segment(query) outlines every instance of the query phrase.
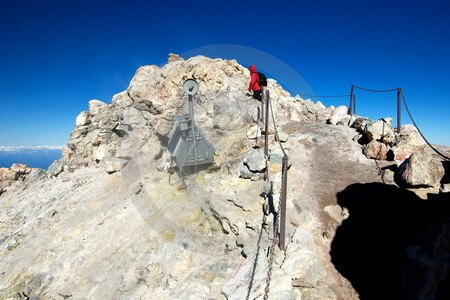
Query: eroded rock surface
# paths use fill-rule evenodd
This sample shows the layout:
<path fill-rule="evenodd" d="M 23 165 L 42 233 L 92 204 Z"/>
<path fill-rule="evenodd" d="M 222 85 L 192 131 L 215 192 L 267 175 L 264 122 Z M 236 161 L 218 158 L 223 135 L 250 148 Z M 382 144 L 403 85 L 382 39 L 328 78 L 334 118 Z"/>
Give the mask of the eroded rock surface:
<path fill-rule="evenodd" d="M 270 256 L 267 252 L 275 238 L 273 227 L 281 196 L 282 158 L 285 153 L 289 156 L 287 193 L 286 252 L 275 247 L 269 299 L 359 299 L 351 282 L 336 270 L 329 251 L 337 229 L 349 222 L 349 210 L 337 202 L 336 195 L 354 183 L 383 182 L 379 167 L 392 167 L 393 162 L 368 160 L 354 137 L 358 132 L 368 140 L 369 131 L 373 142 L 401 158 L 395 147 L 410 151 L 422 151 L 420 141 L 409 149 L 407 139 L 416 132 L 407 129 L 399 136 L 389 133 L 378 135 L 367 129 L 373 122 L 365 118 L 346 115 L 347 107 L 327 108 L 321 103 L 292 96 L 273 80 L 268 81 L 279 137 L 272 123 L 269 128 L 269 161 L 264 157 L 259 114 L 260 103 L 246 96 L 249 74 L 248 70 L 234 61 L 197 56 L 186 61 L 172 53 L 166 66 L 145 66 L 138 69 L 126 91 L 113 96 L 110 104 L 97 100 L 90 100 L 87 111 L 79 113 L 62 159 L 55 162 L 43 176 L 37 176 L 20 166 L 1 172 L 1 180 L 6 182 L 28 173 L 28 178 L 10 186 L 0 197 L 0 299 L 237 299 L 260 298 L 264 295 Z M 173 118 L 187 113 L 187 98 L 181 88 L 185 79 L 195 77 L 201 87 L 194 98 L 195 120 L 205 137 L 215 147 L 214 165 L 186 177 L 184 190 L 179 176 L 175 173 L 166 147 L 176 125 Z"/>

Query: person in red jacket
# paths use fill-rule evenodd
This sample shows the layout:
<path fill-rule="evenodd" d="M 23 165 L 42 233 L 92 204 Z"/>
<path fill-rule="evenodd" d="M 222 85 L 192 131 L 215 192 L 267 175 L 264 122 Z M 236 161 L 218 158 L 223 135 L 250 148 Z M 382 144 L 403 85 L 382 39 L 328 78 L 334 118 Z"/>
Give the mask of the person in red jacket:
<path fill-rule="evenodd" d="M 251 78 L 250 83 L 248 88 L 249 92 L 251 89 L 253 92 L 253 98 L 258 100 L 261 101 L 261 88 L 260 83 L 259 76 L 256 69 L 255 65 L 252 65 L 247 68 L 250 70 Z"/>

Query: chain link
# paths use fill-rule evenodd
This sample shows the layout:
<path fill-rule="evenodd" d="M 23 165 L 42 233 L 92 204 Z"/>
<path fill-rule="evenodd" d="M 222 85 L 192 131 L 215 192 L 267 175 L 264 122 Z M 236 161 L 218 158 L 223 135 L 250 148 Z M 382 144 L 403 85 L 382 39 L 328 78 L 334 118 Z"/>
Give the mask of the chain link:
<path fill-rule="evenodd" d="M 259 235 L 257 245 L 256 253 L 253 266 L 252 272 L 251 274 L 249 286 L 246 298 L 248 300 L 250 299 L 251 291 L 252 288 L 257 265 L 260 251 L 260 245 L 262 236 L 266 222 L 267 216 L 265 212 L 265 208 L 264 206 L 268 205 L 267 196 L 265 196 L 265 202 L 263 208 L 263 218 Z"/>
<path fill-rule="evenodd" d="M 281 196 L 278 204 L 278 208 L 274 215 L 274 236 L 270 251 L 269 252 L 269 264 L 268 275 L 266 279 L 266 284 L 265 291 L 263 299 L 266 300 L 268 299 L 268 297 L 270 289 L 270 284 L 272 275 L 273 263 L 275 256 L 275 248 L 279 241 L 279 225 L 280 221 L 281 203 L 282 201 Z M 284 191 L 284 186 L 282 183 L 282 186 L 280 196 L 282 195 L 283 195 Z M 283 174 L 282 181 L 287 180 L 285 179 Z M 283 169 L 288 167 L 283 164 Z"/>
<path fill-rule="evenodd" d="M 268 95 L 267 96 L 268 105 L 265 113 L 266 117 L 265 123 L 269 123 L 269 109 L 270 109 L 276 136 L 284 156 L 283 158 L 282 173 L 282 182 L 280 197 L 277 210 L 273 212 L 274 217 L 273 224 L 273 235 L 272 243 L 268 250 L 268 270 L 264 292 L 263 299 L 268 300 L 270 289 L 270 283 L 272 279 L 273 269 L 273 264 L 275 257 L 275 248 L 279 241 L 279 237 L 280 215 L 282 203 L 281 195 L 285 194 L 285 184 L 282 183 L 287 180 L 286 176 L 287 166 L 288 168 L 287 160 L 283 159 L 288 157 L 283 146 L 280 141 L 278 134 L 278 129 L 275 120 L 272 104 Z M 262 235 L 267 218 L 266 210 L 264 208 L 264 215 L 259 236 L 258 239 L 256 252 L 248 290 L 246 300 L 250 299 L 252 288 L 257 266 L 261 244 Z M 267 201 L 268 195 L 265 195 L 265 205 L 268 205 Z M 268 136 L 268 130 L 265 130 L 265 135 Z M 269 193 L 273 195 L 272 191 Z M 268 159 L 267 155 L 265 159 Z"/>

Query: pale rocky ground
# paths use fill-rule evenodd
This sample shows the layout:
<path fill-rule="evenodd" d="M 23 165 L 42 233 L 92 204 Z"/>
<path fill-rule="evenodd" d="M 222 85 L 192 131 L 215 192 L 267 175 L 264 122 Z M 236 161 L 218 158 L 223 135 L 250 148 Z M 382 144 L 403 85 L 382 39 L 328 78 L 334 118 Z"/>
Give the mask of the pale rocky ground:
<path fill-rule="evenodd" d="M 0 299 L 245 299 L 248 293 L 251 274 L 258 248 L 260 253 L 249 299 L 262 299 L 269 267 L 267 253 L 273 238 L 273 212 L 268 215 L 259 246 L 265 199 L 261 195 L 265 185 L 262 173 L 249 171 L 245 165 L 255 144 L 261 144 L 262 137 L 256 140 L 258 102 L 245 95 L 249 77 L 248 71 L 236 62 L 199 56 L 186 61 L 172 54 L 166 66 L 146 66 L 139 69 L 127 90 L 114 96 L 110 105 L 97 100 L 89 101 L 89 111 L 80 113 L 62 159 L 54 163 L 44 175 L 30 169 L 19 174 L 7 169 L 0 172 L 3 183 L 0 192 Z M 359 213 L 344 192 L 361 187 L 387 188 L 403 196 L 403 191 L 416 203 L 426 202 L 428 192 L 440 197 L 449 185 L 440 185 L 445 170 L 441 167 L 416 169 L 400 164 L 412 153 L 425 153 L 431 164 L 439 160 L 425 149 L 424 140 L 417 139 L 414 129 L 407 127 L 402 138 L 382 124 L 361 119 L 363 126 L 349 127 L 356 118 L 347 118 L 344 107 L 326 108 L 321 103 L 292 97 L 273 80 L 269 80 L 269 89 L 279 130 L 291 164 L 288 174 L 287 207 L 287 250 L 276 249 L 268 299 L 376 299 L 368 295 L 390 295 L 381 280 L 378 287 L 368 291 L 369 284 L 353 280 L 360 270 L 342 268 L 342 263 L 351 264 L 343 253 L 342 241 L 348 238 L 366 240 L 363 228 L 352 237 L 347 230 Z M 178 176 L 170 172 L 170 155 L 165 148 L 175 126 L 172 117 L 187 113 L 186 98 L 181 87 L 184 80 L 193 77 L 199 82 L 200 89 L 194 100 L 196 123 L 216 150 L 214 169 L 205 169 L 186 178 L 187 189 L 181 189 Z M 438 249 L 448 244 L 448 230 L 439 231 L 439 223 L 435 230 L 440 237 L 432 250 L 439 261 L 425 274 L 409 281 L 428 279 L 429 284 L 416 295 L 433 296 L 448 276 L 444 269 L 449 256 L 440 254 Z M 373 127 L 382 126 L 383 134 L 376 136 L 377 128 L 369 132 L 377 153 L 373 154 L 355 140 L 368 133 L 360 133 L 366 121 Z M 269 166 L 269 179 L 273 182 L 275 210 L 280 191 L 280 165 L 272 162 Z M 397 187 L 393 171 L 379 169 L 385 167 L 410 170 L 396 173 L 404 179 L 404 186 L 410 180 L 426 183 L 427 187 Z M 397 165 L 392 161 L 368 159 L 372 155 L 379 155 L 381 148 L 391 149 Z M 269 149 L 272 157 L 280 157 L 280 147 L 274 136 L 272 125 Z M 243 179 L 243 170 L 253 179 Z M 378 213 L 381 219 L 387 207 Z M 422 245 L 415 245 L 416 253 Z M 386 280 L 385 286 L 395 282 Z"/>

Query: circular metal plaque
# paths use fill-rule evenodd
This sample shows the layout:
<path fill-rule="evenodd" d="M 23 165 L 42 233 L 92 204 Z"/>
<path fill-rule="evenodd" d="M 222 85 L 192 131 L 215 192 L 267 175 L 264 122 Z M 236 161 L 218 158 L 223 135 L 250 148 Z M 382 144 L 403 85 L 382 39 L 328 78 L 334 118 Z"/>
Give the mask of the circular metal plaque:
<path fill-rule="evenodd" d="M 197 92 L 199 88 L 199 86 L 195 79 L 188 79 L 184 82 L 183 87 L 184 91 L 189 95 L 195 95 Z"/>

